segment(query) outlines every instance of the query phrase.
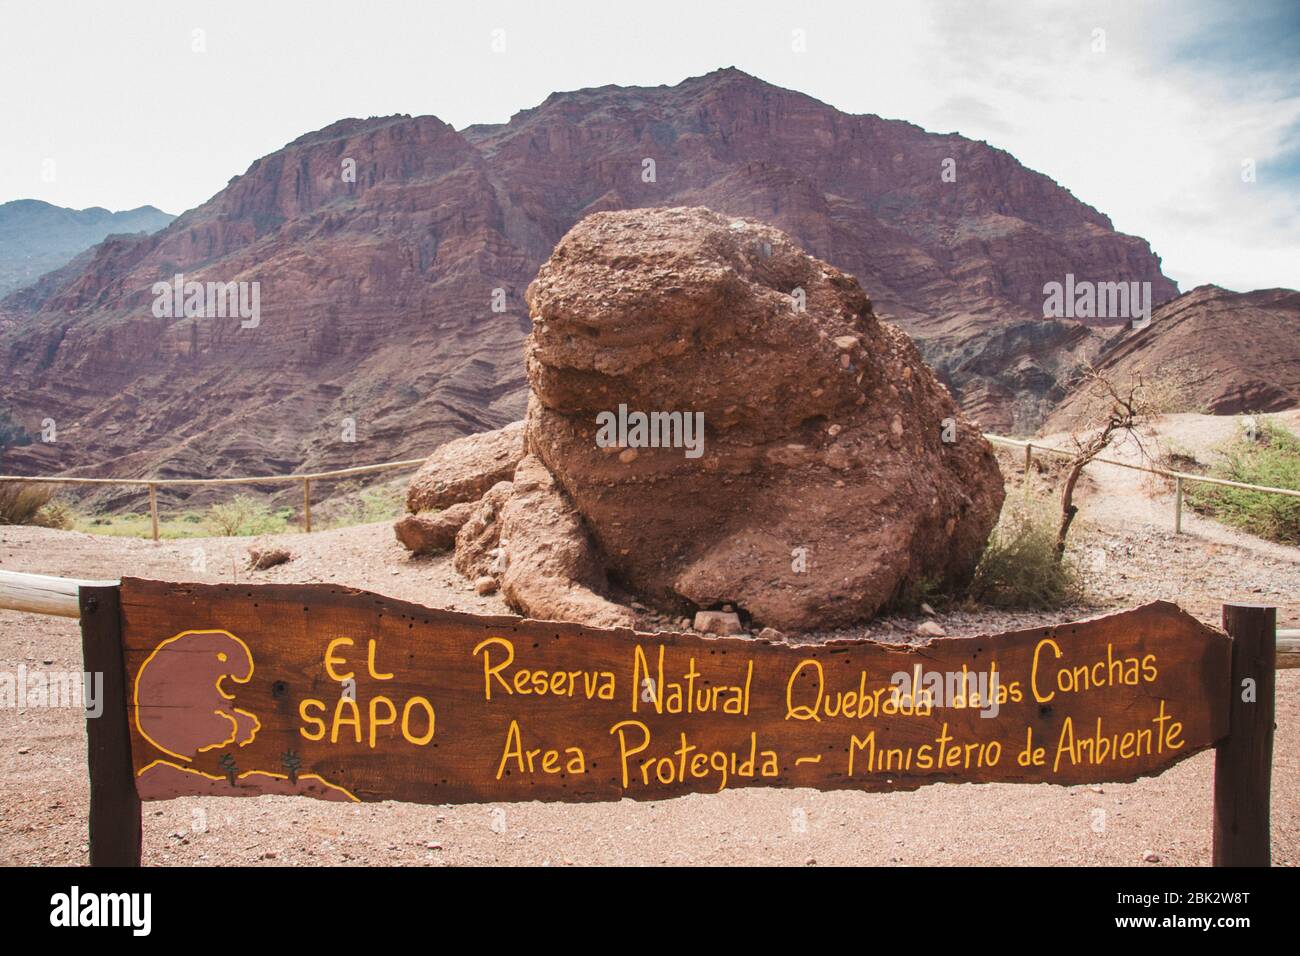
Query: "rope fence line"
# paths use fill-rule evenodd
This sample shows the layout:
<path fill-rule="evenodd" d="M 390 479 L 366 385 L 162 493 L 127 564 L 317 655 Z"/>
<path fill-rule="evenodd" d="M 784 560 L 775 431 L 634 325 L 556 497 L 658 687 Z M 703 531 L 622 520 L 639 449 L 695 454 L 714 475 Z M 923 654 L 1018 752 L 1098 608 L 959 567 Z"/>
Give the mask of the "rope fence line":
<path fill-rule="evenodd" d="M 1089 464 L 1100 463 L 1158 475 L 1175 481 L 1174 507 L 1174 534 L 1181 534 L 1185 482 L 1197 482 L 1258 492 L 1300 498 L 1300 490 L 1262 486 L 1119 461 L 1099 456 L 1092 459 Z M 1026 496 L 1028 492 L 1028 477 L 1035 451 L 1072 459 L 1076 454 L 1069 450 L 1035 443 L 1031 440 L 1014 439 L 985 432 L 983 437 L 993 443 L 1011 447 L 1023 447 L 1025 451 L 1024 468 Z"/>
<path fill-rule="evenodd" d="M 159 540 L 157 488 L 169 486 L 205 486 L 302 482 L 303 488 L 303 529 L 311 533 L 311 482 L 421 466 L 426 457 L 303 474 L 205 479 L 194 478 L 150 479 L 0 475 L 0 482 L 88 485 L 142 486 L 148 489 L 153 540 Z M 1175 481 L 1175 533 L 1181 533 L 1183 496 L 1183 483 L 1190 481 L 1300 498 L 1300 490 L 1262 486 L 1119 461 L 1099 456 L 1090 461 L 1162 476 Z M 984 432 L 983 437 L 994 444 L 1025 448 L 1024 475 L 1028 475 L 1035 451 L 1072 459 L 1075 453 L 1070 450 Z"/>
<path fill-rule="evenodd" d="M 421 458 L 388 462 L 303 474 L 207 479 L 182 478 L 162 479 L 94 478 L 68 476 L 22 476 L 0 475 L 0 482 L 51 484 L 100 485 L 147 487 L 153 540 L 158 541 L 160 536 L 157 488 L 161 486 L 204 486 L 285 483 L 301 482 L 303 487 L 303 528 L 305 532 L 312 532 L 311 507 L 311 482 L 380 472 L 389 470 L 414 468 L 423 464 L 427 458 Z"/>
<path fill-rule="evenodd" d="M 1295 497 L 1300 497 L 1300 490 L 1256 485 L 1189 473 L 1156 468 L 1119 461 L 1098 456 L 1094 458 L 1090 462 L 1102 463 L 1163 476 L 1184 481 L 1198 482 Z M 1063 457 L 1073 458 L 1075 453 L 1069 450 L 1035 443 L 1030 440 L 1013 439 L 988 433 L 982 436 L 995 444 L 1026 448 L 1026 468 L 1029 468 L 1034 450 Z"/>

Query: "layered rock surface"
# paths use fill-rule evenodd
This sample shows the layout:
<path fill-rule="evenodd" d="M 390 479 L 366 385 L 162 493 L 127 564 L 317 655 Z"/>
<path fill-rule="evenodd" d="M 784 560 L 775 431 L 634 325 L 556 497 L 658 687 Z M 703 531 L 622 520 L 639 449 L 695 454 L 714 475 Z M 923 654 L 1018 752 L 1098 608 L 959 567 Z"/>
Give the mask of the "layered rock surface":
<path fill-rule="evenodd" d="M 973 570 L 1001 507 L 1002 479 L 989 445 L 963 416 L 902 331 L 879 321 L 855 279 L 806 254 L 788 237 L 769 226 L 696 208 L 593 214 L 564 237 L 527 292 L 534 323 L 526 358 L 530 388 L 525 456 L 508 491 L 499 484 L 486 506 L 496 521 L 461 528 L 456 563 L 467 574 L 482 573 L 488 548 L 500 548 L 503 595 L 530 616 L 615 624 L 631 621 L 625 609 L 606 599 L 612 588 L 672 614 L 733 604 L 751 625 L 793 630 L 838 626 L 867 618 L 916 583 L 957 584 Z M 633 431 L 612 445 L 601 431 L 613 414 L 633 421 L 637 412 L 676 416 L 681 429 L 662 433 L 658 447 Z M 702 443 L 687 443 L 686 416 L 702 416 Z"/>

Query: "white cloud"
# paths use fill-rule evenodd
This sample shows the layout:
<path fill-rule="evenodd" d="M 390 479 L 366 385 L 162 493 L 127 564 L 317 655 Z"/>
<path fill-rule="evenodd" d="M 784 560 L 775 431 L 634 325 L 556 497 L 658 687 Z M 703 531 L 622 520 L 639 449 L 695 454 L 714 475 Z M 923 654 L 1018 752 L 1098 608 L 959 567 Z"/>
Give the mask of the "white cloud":
<path fill-rule="evenodd" d="M 1222 63 L 1181 60 L 1176 51 L 1202 34 L 1231 29 L 1211 7 L 1167 4 L 1053 5 L 1040 17 L 1025 16 L 1022 4 L 998 3 L 956 6 L 934 5 L 936 34 L 947 54 L 938 60 L 939 85 L 961 90 L 962 99 L 979 105 L 954 118 L 951 109 L 925 110 L 916 120 L 991 141 L 1057 181 L 1111 217 L 1117 228 L 1146 237 L 1183 290 L 1209 282 L 1240 290 L 1277 285 L 1300 287 L 1300 198 L 1296 186 L 1278 167 L 1295 148 L 1300 121 L 1300 100 L 1266 63 L 1251 72 L 1249 59 L 1238 65 L 1247 75 L 1227 71 Z M 1256 161 L 1258 181 L 1244 184 L 1241 174 L 1244 159 Z M 1096 29 L 1104 30 L 1104 53 L 1093 50 Z"/>

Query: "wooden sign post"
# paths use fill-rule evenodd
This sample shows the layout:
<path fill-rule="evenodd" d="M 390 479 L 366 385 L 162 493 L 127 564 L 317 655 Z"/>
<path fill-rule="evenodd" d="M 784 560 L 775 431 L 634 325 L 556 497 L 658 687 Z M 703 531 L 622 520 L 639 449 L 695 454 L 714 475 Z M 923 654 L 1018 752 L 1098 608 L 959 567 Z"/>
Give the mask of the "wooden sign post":
<path fill-rule="evenodd" d="M 127 703 L 129 696 L 123 657 L 119 586 L 82 587 L 79 592 L 85 673 L 103 674 L 103 709 L 98 717 L 87 719 L 87 745 L 90 782 L 89 853 L 91 866 L 139 866 L 142 841 L 141 803 L 130 768 L 132 759 Z"/>
<path fill-rule="evenodd" d="M 1260 763 L 1258 736 L 1272 730 L 1272 670 L 1256 675 L 1256 650 L 1241 665 L 1259 691 L 1239 719 L 1235 703 L 1238 657 L 1229 638 L 1163 601 L 1097 619 L 989 636 L 896 646 L 861 640 L 790 646 L 751 639 L 644 633 L 441 611 L 333 585 L 210 586 L 124 579 L 120 591 L 120 631 L 115 642 L 83 591 L 87 662 L 103 668 L 111 706 L 91 734 L 92 863 L 139 863 L 139 801 L 196 795 L 299 795 L 340 802 L 395 800 L 425 803 L 644 800 L 751 786 L 878 790 L 913 789 L 934 782 L 1087 783 L 1125 781 L 1156 774 L 1199 751 L 1221 745 L 1216 800 L 1216 862 L 1259 862 L 1257 792 L 1264 789 L 1262 823 L 1267 860 L 1267 754 Z M 1225 762 L 1254 768 L 1245 790 L 1221 768 Z M 115 685 L 106 648 L 116 643 L 123 682 Z"/>
<path fill-rule="evenodd" d="M 1271 864 L 1270 817 L 1271 775 L 1275 711 L 1276 608 L 1256 605 L 1225 605 L 1222 612 L 1224 628 L 1233 640 L 1232 652 L 1229 737 L 1217 748 L 1215 767 L 1213 859 L 1214 866 L 1267 866 Z"/>

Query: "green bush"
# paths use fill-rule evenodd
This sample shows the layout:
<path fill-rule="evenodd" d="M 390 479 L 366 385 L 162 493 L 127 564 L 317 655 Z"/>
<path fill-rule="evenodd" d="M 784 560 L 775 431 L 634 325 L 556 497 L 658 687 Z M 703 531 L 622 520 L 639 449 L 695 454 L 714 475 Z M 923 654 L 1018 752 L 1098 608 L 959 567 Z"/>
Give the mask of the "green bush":
<path fill-rule="evenodd" d="M 1054 609 L 1076 603 L 1084 596 L 1081 573 L 1068 553 L 1058 563 L 1055 550 L 1058 517 L 1048 503 L 1037 500 L 1026 503 L 1022 500 L 1008 498 L 967 591 L 968 598 L 979 603 L 1004 608 Z"/>
<path fill-rule="evenodd" d="M 361 523 L 374 523 L 392 520 L 403 514 L 405 510 L 405 492 L 402 487 L 389 487 L 367 488 L 360 493 L 361 507 Z"/>
<path fill-rule="evenodd" d="M 287 518 L 292 513 L 290 509 L 283 508 L 272 513 L 266 504 L 241 493 L 229 501 L 211 505 L 207 515 L 207 520 L 214 533 L 225 536 L 248 536 L 284 532 L 287 528 Z"/>
<path fill-rule="evenodd" d="M 340 487 L 319 510 L 318 527 L 323 528 L 340 528 L 356 525 L 391 521 L 405 513 L 405 485 L 391 483 L 365 488 Z"/>
<path fill-rule="evenodd" d="M 1220 521 L 1267 539 L 1292 544 L 1300 543 L 1300 498 L 1187 481 L 1185 485 L 1185 497 L 1191 507 Z M 1255 441 L 1251 441 L 1242 430 L 1230 443 L 1218 449 L 1219 455 L 1210 471 L 1211 476 L 1244 483 L 1300 490 L 1300 439 L 1270 419 L 1262 419 Z"/>

